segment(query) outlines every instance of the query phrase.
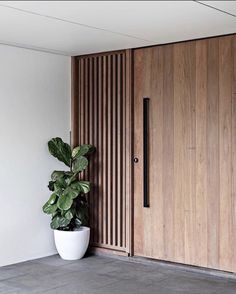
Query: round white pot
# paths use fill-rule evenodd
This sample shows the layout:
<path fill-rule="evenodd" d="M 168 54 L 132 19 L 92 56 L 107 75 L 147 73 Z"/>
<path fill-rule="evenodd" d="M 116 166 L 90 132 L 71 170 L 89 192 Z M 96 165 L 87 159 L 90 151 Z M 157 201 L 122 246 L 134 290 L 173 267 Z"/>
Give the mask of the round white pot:
<path fill-rule="evenodd" d="M 84 255 L 85 254 L 89 244 L 90 232 L 90 228 L 82 226 L 78 230 L 72 231 L 68 231 L 54 230 L 54 234 L 55 244 L 58 252 L 62 259 L 69 260 L 74 260 L 81 259 Z"/>

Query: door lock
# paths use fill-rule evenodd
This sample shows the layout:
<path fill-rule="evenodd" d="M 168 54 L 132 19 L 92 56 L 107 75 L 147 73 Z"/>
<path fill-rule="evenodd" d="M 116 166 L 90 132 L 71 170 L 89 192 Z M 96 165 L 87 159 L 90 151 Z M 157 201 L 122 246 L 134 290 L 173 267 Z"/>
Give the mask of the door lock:
<path fill-rule="evenodd" d="M 133 159 L 134 163 L 138 163 L 139 159 L 136 157 L 134 157 L 134 161 Z"/>

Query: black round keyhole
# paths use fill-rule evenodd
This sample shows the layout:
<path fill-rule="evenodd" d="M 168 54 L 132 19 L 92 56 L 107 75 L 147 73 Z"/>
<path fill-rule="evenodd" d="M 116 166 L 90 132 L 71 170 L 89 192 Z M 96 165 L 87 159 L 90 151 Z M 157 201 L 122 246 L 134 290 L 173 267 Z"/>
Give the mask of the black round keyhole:
<path fill-rule="evenodd" d="M 138 163 L 139 160 L 136 156 L 134 159 L 134 163 Z"/>

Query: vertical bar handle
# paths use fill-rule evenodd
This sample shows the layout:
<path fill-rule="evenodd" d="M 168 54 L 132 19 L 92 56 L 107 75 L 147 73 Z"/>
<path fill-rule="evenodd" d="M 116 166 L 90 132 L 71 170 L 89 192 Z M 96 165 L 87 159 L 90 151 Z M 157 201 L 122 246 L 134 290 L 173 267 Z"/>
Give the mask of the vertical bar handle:
<path fill-rule="evenodd" d="M 147 97 L 144 97 L 143 100 L 143 207 L 147 208 L 150 207 L 149 202 L 149 100 L 151 100 Z"/>

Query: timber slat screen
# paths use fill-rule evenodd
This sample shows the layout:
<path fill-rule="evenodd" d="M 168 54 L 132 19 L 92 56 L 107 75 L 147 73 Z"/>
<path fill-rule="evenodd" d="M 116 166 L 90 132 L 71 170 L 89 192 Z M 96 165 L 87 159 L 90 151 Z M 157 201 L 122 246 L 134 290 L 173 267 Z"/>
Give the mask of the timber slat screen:
<path fill-rule="evenodd" d="M 127 251 L 126 230 L 127 225 L 126 212 L 127 214 L 128 201 L 126 192 L 129 169 L 130 154 L 127 146 L 130 136 L 126 130 L 129 129 L 129 121 L 127 117 L 128 98 L 126 94 L 128 89 L 126 80 L 127 66 L 127 59 L 125 50 L 116 52 L 78 57 L 75 58 L 76 91 L 74 99 L 78 99 L 76 104 L 77 108 L 73 121 L 78 125 L 73 127 L 76 132 L 73 136 L 74 144 L 94 144 L 97 150 L 95 154 L 91 157 L 89 169 L 84 176 L 85 179 L 89 179 L 93 184 L 92 191 L 89 193 L 90 213 L 91 241 L 93 246 L 123 251 Z"/>

